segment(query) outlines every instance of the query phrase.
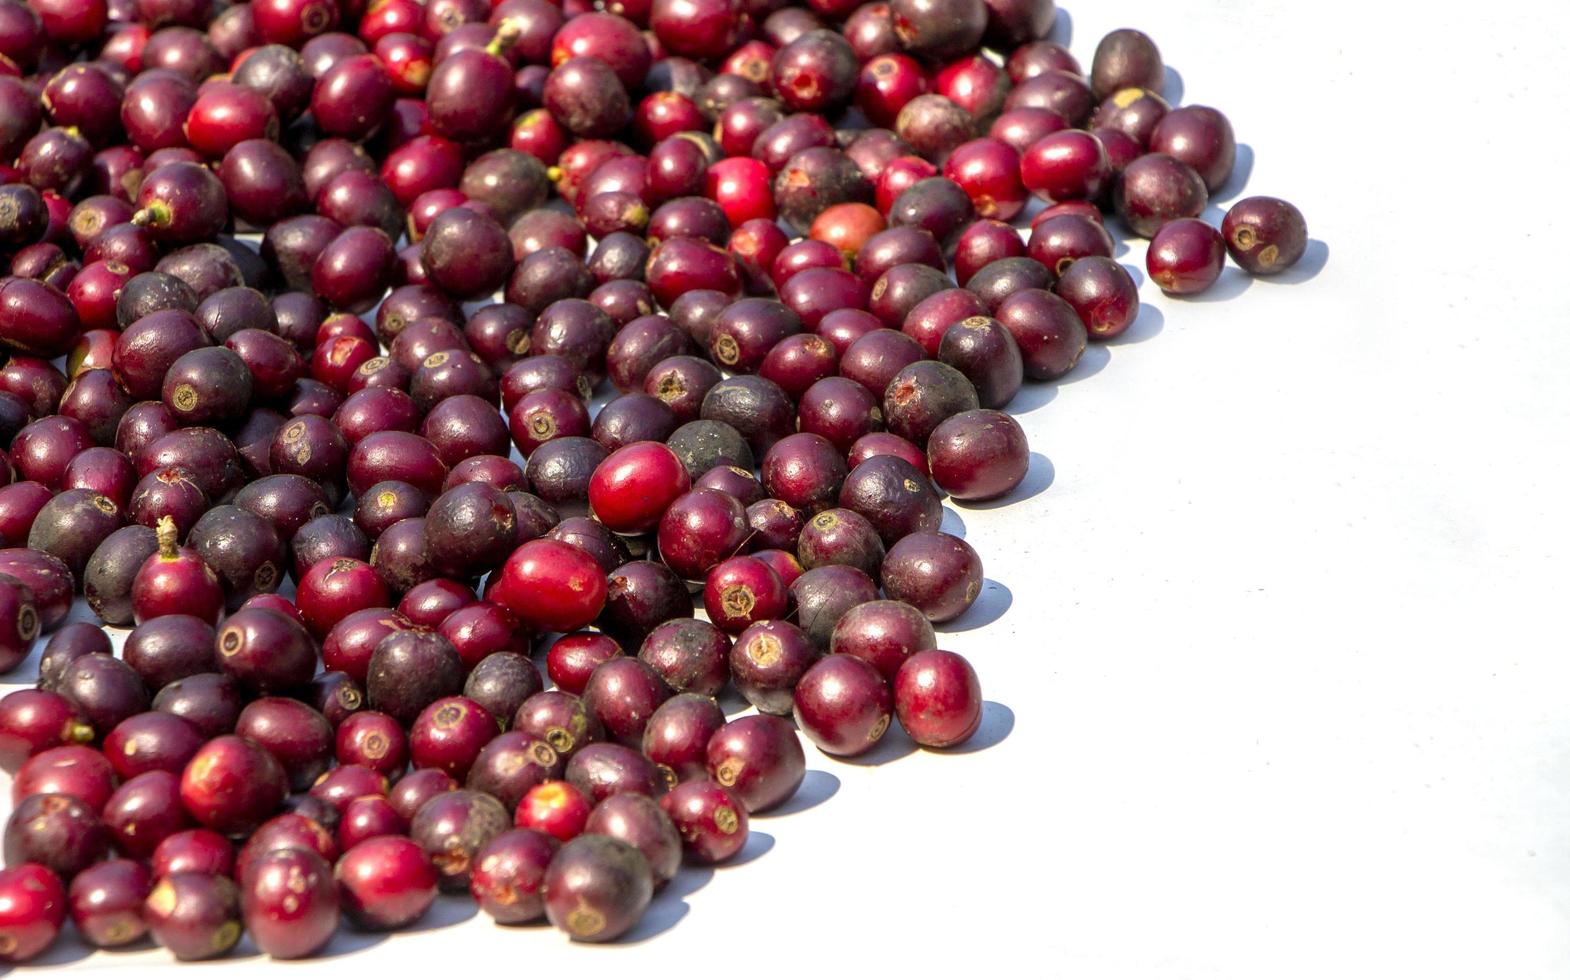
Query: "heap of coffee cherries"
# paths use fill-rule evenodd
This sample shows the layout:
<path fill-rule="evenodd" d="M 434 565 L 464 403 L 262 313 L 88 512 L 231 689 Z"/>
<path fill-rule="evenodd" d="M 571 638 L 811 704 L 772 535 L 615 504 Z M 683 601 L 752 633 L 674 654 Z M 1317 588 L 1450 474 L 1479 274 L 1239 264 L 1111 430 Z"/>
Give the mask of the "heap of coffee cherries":
<path fill-rule="evenodd" d="M 0 885 L 0 961 L 25 961 L 50 947 L 68 918 L 86 943 L 117 948 L 150 936 L 182 960 L 223 956 L 244 933 L 274 958 L 317 953 L 340 925 L 393 930 L 418 921 L 441 890 L 466 891 L 501 924 L 547 919 L 576 940 L 607 941 L 628 931 L 682 862 L 725 862 L 747 840 L 749 816 L 789 801 L 807 771 L 799 732 L 827 754 L 866 753 L 897 723 L 921 746 L 952 747 L 977 732 L 983 706 L 975 672 L 933 633 L 977 600 L 983 567 L 965 541 L 940 531 L 942 502 L 996 499 L 1019 486 L 1030 463 L 1024 432 L 1004 410 L 1025 380 L 1054 380 L 1134 321 L 1139 303 L 1101 212 L 1147 238 L 1150 277 L 1173 295 L 1205 290 L 1231 259 L 1253 275 L 1289 268 L 1306 247 L 1302 214 L 1271 197 L 1236 203 L 1218 231 L 1198 218 L 1234 165 L 1234 134 L 1220 111 L 1164 101 L 1162 56 L 1145 34 L 1120 29 L 1101 41 L 1088 72 L 1049 36 L 1052 0 L 609 0 L 252 0 L 0 0 L 0 349 L 0 670 L 14 671 L 44 632 L 37 686 L 0 699 L 0 765 L 14 774 Z M 100 625 L 66 619 L 78 594 L 105 625 L 131 627 L 118 657 Z M 758 710 L 730 721 L 715 699 L 730 688 Z M 1042 198 L 1027 235 L 1010 222 Z"/>

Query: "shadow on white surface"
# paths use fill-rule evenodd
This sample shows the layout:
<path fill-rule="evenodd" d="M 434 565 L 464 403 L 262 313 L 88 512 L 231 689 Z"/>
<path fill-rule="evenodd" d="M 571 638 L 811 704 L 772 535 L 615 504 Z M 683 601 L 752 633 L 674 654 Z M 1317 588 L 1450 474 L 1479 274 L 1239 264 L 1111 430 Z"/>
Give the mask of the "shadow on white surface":
<path fill-rule="evenodd" d="M 1017 394 L 1003 409 L 1012 415 L 1019 416 L 1043 407 L 1052 401 L 1058 393 L 1058 385 L 1054 383 L 1036 383 L 1027 381 Z"/>
<path fill-rule="evenodd" d="M 1012 605 L 1013 595 L 1008 587 L 995 579 L 985 578 L 981 592 L 976 601 L 965 613 L 953 620 L 934 626 L 940 634 L 964 632 L 980 628 L 996 621 L 1003 616 Z"/>
<path fill-rule="evenodd" d="M 850 757 L 837 757 L 840 762 L 851 765 L 863 767 L 876 767 L 905 758 L 916 751 L 917 745 L 899 725 L 891 721 L 888 732 L 874 748 L 863 754 Z"/>
<path fill-rule="evenodd" d="M 329 958 L 355 954 L 384 942 L 389 936 L 387 932 L 365 931 L 357 929 L 344 922 L 340 926 L 325 949 L 313 955 L 313 958 Z"/>
<path fill-rule="evenodd" d="M 1232 265 L 1227 265 L 1223 269 L 1217 281 L 1203 292 L 1188 296 L 1163 296 L 1164 301 L 1191 303 L 1206 303 L 1231 301 L 1249 290 L 1255 281 L 1255 277 Z"/>
<path fill-rule="evenodd" d="M 628 945 L 642 943 L 666 933 L 686 917 L 691 908 L 684 899 L 709 883 L 714 877 L 713 869 L 705 867 L 692 867 L 683 865 L 673 879 L 655 895 L 650 905 L 636 926 L 611 945 Z"/>
<path fill-rule="evenodd" d="M 794 795 L 783 804 L 773 809 L 756 815 L 754 819 L 766 819 L 797 814 L 822 804 L 835 795 L 841 787 L 841 781 L 833 774 L 820 770 L 808 770 L 805 774 L 802 784 L 798 787 Z"/>
<path fill-rule="evenodd" d="M 950 506 L 944 505 L 942 520 L 939 528 L 941 532 L 964 538 L 967 532 L 967 527 L 961 515 Z"/>
<path fill-rule="evenodd" d="M 747 842 L 735 856 L 721 866 L 725 869 L 738 868 L 752 863 L 761 858 L 774 848 L 777 839 L 769 833 L 756 830 L 749 830 Z"/>
<path fill-rule="evenodd" d="M 58 938 L 44 953 L 26 962 L 26 966 L 34 969 L 70 966 L 90 957 L 96 950 L 81 939 L 67 919 L 67 926 L 61 931 Z M 144 939 L 121 949 L 132 951 L 152 950 L 158 947 L 149 939 Z M 0 976 L 5 976 L 14 968 L 14 964 L 0 964 Z"/>
<path fill-rule="evenodd" d="M 1049 39 L 1066 47 L 1070 46 L 1073 35 L 1073 19 L 1069 11 L 1059 7 L 1056 13 L 1056 17 L 1052 29 L 1049 33 Z"/>
<path fill-rule="evenodd" d="M 478 907 L 466 892 L 461 893 L 441 894 L 424 917 L 412 926 L 400 931 L 405 932 L 423 932 L 450 927 L 472 918 L 478 913 Z"/>
<path fill-rule="evenodd" d="M 1096 376 L 1106 367 L 1110 360 L 1110 354 L 1100 345 L 1088 345 L 1073 368 L 1066 374 L 1051 384 L 1058 386 L 1075 383 Z"/>
<path fill-rule="evenodd" d="M 1049 489 L 1055 478 L 1055 469 L 1049 459 L 1043 454 L 1032 451 L 1029 455 L 1028 469 L 1024 479 L 1014 490 L 997 499 L 962 504 L 967 510 L 988 510 L 1011 506 L 1034 497 Z"/>
<path fill-rule="evenodd" d="M 750 709 L 752 705 L 740 694 L 728 685 L 716 698 L 722 710 L 727 718 L 733 718 L 737 715 Z"/>
<path fill-rule="evenodd" d="M 1056 380 L 1043 382 L 1027 381 L 1004 409 L 1011 415 L 1020 416 L 1044 407 L 1056 398 L 1062 386 L 1084 380 L 1101 372 L 1110 361 L 1110 354 L 1102 344 L 1088 344 L 1076 363 L 1069 372 Z"/>
<path fill-rule="evenodd" d="M 989 749 L 1004 741 L 1013 731 L 1016 719 L 1013 710 L 1001 703 L 989 700 L 983 702 L 982 718 L 979 728 L 971 738 L 962 744 L 948 748 L 926 750 L 938 755 L 965 755 Z"/>
<path fill-rule="evenodd" d="M 1146 302 L 1142 301 L 1134 322 L 1123 334 L 1104 343 L 1108 346 L 1121 346 L 1143 342 L 1156 336 L 1164 329 L 1165 317 L 1160 309 Z M 1144 274 L 1135 270 L 1136 274 L 1136 282 L 1142 284 L 1144 280 Z"/>
<path fill-rule="evenodd" d="M 1211 194 L 1209 199 L 1212 204 L 1221 201 L 1231 201 L 1236 198 L 1244 191 L 1251 176 L 1256 156 L 1251 146 L 1246 143 L 1237 143 L 1233 168 L 1224 183 Z"/>
<path fill-rule="evenodd" d="M 1182 104 L 1185 93 L 1185 87 L 1183 77 L 1176 69 L 1170 66 L 1165 66 L 1162 93 L 1163 97 L 1170 105 L 1175 107 Z M 1089 69 L 1088 63 L 1085 69 Z"/>
<path fill-rule="evenodd" d="M 240 962 L 251 960 L 262 959 L 263 955 L 255 945 L 251 935 L 248 931 L 241 935 L 240 939 L 228 953 L 218 959 L 227 962 Z"/>
<path fill-rule="evenodd" d="M 1315 278 L 1325 267 L 1328 262 L 1329 250 L 1326 242 L 1316 239 L 1309 239 L 1303 255 L 1294 266 L 1276 275 L 1260 277 L 1258 281 L 1263 284 L 1280 285 L 1295 285 Z"/>

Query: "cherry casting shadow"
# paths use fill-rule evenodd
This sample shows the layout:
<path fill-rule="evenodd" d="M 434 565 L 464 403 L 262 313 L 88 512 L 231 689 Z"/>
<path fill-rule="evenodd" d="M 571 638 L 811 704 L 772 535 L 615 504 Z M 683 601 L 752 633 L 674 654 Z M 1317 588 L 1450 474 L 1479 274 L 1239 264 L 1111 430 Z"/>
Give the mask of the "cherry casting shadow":
<path fill-rule="evenodd" d="M 995 622 L 1003 616 L 1012 605 L 1013 595 L 1008 587 L 995 579 L 985 578 L 981 592 L 974 604 L 960 616 L 947 622 L 933 625 L 939 634 L 961 633 L 977 629 Z"/>
<path fill-rule="evenodd" d="M 1230 264 L 1224 267 L 1217 281 L 1201 293 L 1188 296 L 1163 296 L 1166 301 L 1186 303 L 1209 303 L 1230 301 L 1240 296 L 1251 288 L 1257 278 Z"/>
<path fill-rule="evenodd" d="M 634 928 L 609 945 L 634 945 L 653 939 L 675 927 L 690 911 L 690 904 L 684 900 L 713 880 L 714 870 L 708 867 L 691 867 L 683 864 L 674 878 L 655 894 L 647 910 Z"/>
<path fill-rule="evenodd" d="M 1301 258 L 1295 265 L 1275 275 L 1258 277 L 1258 282 L 1262 285 L 1296 285 L 1317 277 L 1328 263 L 1329 251 L 1327 243 L 1318 239 L 1310 239 Z"/>
<path fill-rule="evenodd" d="M 1123 334 L 1104 343 L 1108 346 L 1123 346 L 1143 342 L 1160 334 L 1164 328 L 1165 318 L 1161 310 L 1149 303 L 1142 301 L 1134 323 Z M 1143 282 L 1143 273 L 1139 273 L 1137 281 Z"/>
<path fill-rule="evenodd" d="M 968 510 L 990 510 L 1014 505 L 1037 496 L 1050 488 L 1055 478 L 1055 469 L 1049 458 L 1039 452 L 1031 451 L 1026 476 L 1019 485 L 1003 496 L 992 500 L 958 503 Z"/>
<path fill-rule="evenodd" d="M 965 743 L 948 748 L 926 750 L 941 755 L 965 755 L 990 749 L 1010 736 L 1015 726 L 1016 717 L 1011 708 L 999 702 L 988 700 L 983 702 L 982 716 L 979 728 Z"/>
<path fill-rule="evenodd" d="M 834 775 L 822 770 L 808 770 L 802 783 L 791 797 L 781 805 L 753 816 L 755 820 L 789 816 L 814 808 L 836 795 L 841 786 L 841 781 Z"/>
<path fill-rule="evenodd" d="M 855 756 L 843 757 L 836 757 L 838 761 L 848 765 L 863 767 L 876 767 L 902 759 L 914 753 L 918 746 L 891 716 L 889 729 L 881 740 L 869 751 Z"/>
<path fill-rule="evenodd" d="M 1233 167 L 1225 182 L 1210 195 L 1209 201 L 1213 205 L 1217 202 L 1230 202 L 1240 197 L 1245 189 L 1251 176 L 1255 161 L 1255 153 L 1248 143 L 1238 143 Z"/>

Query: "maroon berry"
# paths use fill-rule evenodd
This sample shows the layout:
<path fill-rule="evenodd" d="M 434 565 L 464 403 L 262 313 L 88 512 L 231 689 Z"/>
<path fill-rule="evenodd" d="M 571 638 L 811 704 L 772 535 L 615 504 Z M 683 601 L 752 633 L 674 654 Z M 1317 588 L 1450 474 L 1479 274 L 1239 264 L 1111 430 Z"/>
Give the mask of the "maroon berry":
<path fill-rule="evenodd" d="M 624 655 L 624 651 L 614 639 L 602 633 L 577 632 L 564 635 L 551 646 L 547 654 L 547 672 L 558 688 L 575 695 L 581 695 L 594 669 L 607 661 Z"/>
<path fill-rule="evenodd" d="M 1099 221 L 1076 214 L 1062 214 L 1045 219 L 1033 227 L 1027 248 L 1029 256 L 1052 272 L 1054 276 L 1061 276 L 1073 261 L 1089 255 L 1112 257 L 1113 245 L 1111 237 Z"/>
<path fill-rule="evenodd" d="M 455 780 L 448 774 L 439 770 L 415 770 L 402 777 L 390 790 L 387 797 L 399 815 L 406 821 L 412 820 L 414 815 L 425 802 L 438 795 L 459 788 Z"/>
<path fill-rule="evenodd" d="M 873 747 L 887 731 L 893 707 L 893 699 L 887 683 L 872 665 L 855 657 L 830 655 L 817 663 L 802 676 L 794 695 L 794 714 L 797 725 L 821 750 L 836 755 L 857 755 Z"/>
<path fill-rule="evenodd" d="M 830 653 L 854 656 L 871 663 L 891 685 L 901 665 L 917 651 L 931 649 L 937 641 L 930 623 L 920 610 L 906 603 L 894 600 L 876 600 L 853 607 L 835 624 L 830 643 Z"/>
<path fill-rule="evenodd" d="M 609 736 L 627 745 L 639 745 L 650 716 L 672 693 L 660 674 L 642 660 L 623 657 L 604 662 L 592 672 L 582 695 L 584 707 L 600 724 Z"/>
<path fill-rule="evenodd" d="M 1168 295 L 1185 296 L 1203 292 L 1220 276 L 1225 260 L 1226 250 L 1222 235 L 1208 224 L 1196 218 L 1181 218 L 1166 223 L 1154 235 L 1147 251 L 1146 266 L 1151 277 Z"/>
<path fill-rule="evenodd" d="M 13 774 L 32 755 L 59 746 L 85 743 L 93 740 L 92 728 L 75 705 L 62 695 L 50 691 L 15 690 L 0 699 L 0 768 Z"/>
<path fill-rule="evenodd" d="M 1026 375 L 1034 380 L 1053 380 L 1067 373 L 1077 362 L 1086 344 L 1087 332 L 1075 309 L 1059 296 L 1041 289 L 1024 289 L 1010 296 L 996 308 L 995 317 L 1013 336 L 1020 351 Z"/>
<path fill-rule="evenodd" d="M 244 702 L 244 693 L 235 679 L 226 675 L 202 672 L 171 682 L 160 690 L 153 702 L 154 709 L 176 715 L 196 725 L 205 737 L 212 737 L 233 731 Z"/>
<path fill-rule="evenodd" d="M 496 721 L 485 708 L 466 697 L 456 696 L 435 700 L 421 712 L 410 729 L 409 748 L 412 763 L 417 768 L 436 768 L 450 773 L 458 780 L 464 779 L 483 747 L 500 732 Z"/>
<path fill-rule="evenodd" d="M 1303 215 L 1294 205 L 1276 198 L 1260 196 L 1243 199 L 1230 208 L 1222 222 L 1222 231 L 1228 251 L 1237 264 L 1252 275 L 1270 275 L 1290 267 L 1300 260 L 1307 246 L 1307 230 Z"/>
<path fill-rule="evenodd" d="M 573 755 L 565 774 L 567 780 L 597 802 L 618 793 L 631 792 L 657 799 L 670 785 L 665 776 L 653 763 L 636 750 L 609 741 L 587 745 Z"/>
<path fill-rule="evenodd" d="M 759 715 L 740 719 L 722 726 L 711 738 L 706 749 L 706 765 L 711 778 L 720 785 L 730 789 L 752 814 L 780 805 L 792 797 L 805 778 L 805 759 L 798 736 L 783 719 L 765 715 Z"/>
<path fill-rule="evenodd" d="M 83 871 L 72 880 L 68 897 L 70 914 L 79 934 L 92 945 L 102 948 L 115 948 L 133 943 L 146 934 L 147 927 L 142 917 L 142 906 L 152 886 L 152 877 L 143 865 L 124 858 L 103 861 Z"/>
<path fill-rule="evenodd" d="M 1221 112 L 1207 106 L 1187 105 L 1175 108 L 1163 115 L 1150 135 L 1149 148 L 1152 153 L 1165 154 L 1193 168 L 1203 180 L 1208 191 L 1213 193 L 1225 183 L 1232 170 L 1236 153 L 1235 140 L 1230 122 Z"/>
<path fill-rule="evenodd" d="M 892 547 L 884 561 L 881 572 L 882 585 L 889 598 L 904 601 L 917 608 L 933 622 L 945 622 L 958 616 L 971 606 L 980 593 L 982 584 L 981 560 L 974 550 L 962 539 L 943 533 L 922 532 L 906 537 Z"/>
<path fill-rule="evenodd" d="M 1151 38 L 1139 31 L 1126 28 L 1110 32 L 1101 39 L 1095 52 L 1089 76 L 1092 86 L 1098 97 L 1105 97 L 1121 89 L 1133 87 L 1160 90 L 1164 82 L 1164 65 L 1159 51 Z"/>
<path fill-rule="evenodd" d="M 689 859 L 702 864 L 717 864 L 735 856 L 746 843 L 748 832 L 747 810 L 740 800 L 728 789 L 707 779 L 695 779 L 680 783 L 661 799 L 661 806 L 673 822 L 684 843 L 684 853 Z"/>
<path fill-rule="evenodd" d="M 603 834 L 633 846 L 643 854 L 649 865 L 657 888 L 672 879 L 678 870 L 682 853 L 681 839 L 670 819 L 653 799 L 637 794 L 618 794 L 599 803 L 591 813 L 584 832 L 591 835 Z"/>
<path fill-rule="evenodd" d="M 559 848 L 555 838 L 531 829 L 516 829 L 497 835 L 476 854 L 470 881 L 470 893 L 481 908 L 499 924 L 512 925 L 536 921 L 545 915 L 544 881 L 547 869 Z"/>
<path fill-rule="evenodd" d="M 797 554 L 803 568 L 808 569 L 832 565 L 848 565 L 870 574 L 874 573 L 883 559 L 884 547 L 878 531 L 867 518 L 849 509 L 833 508 L 819 513 L 806 523 L 796 543 Z"/>
<path fill-rule="evenodd" d="M 705 772 L 704 753 L 710 737 L 725 724 L 724 714 L 712 697 L 696 694 L 680 694 L 660 706 L 651 718 L 642 738 L 642 752 L 652 761 L 672 773 L 672 781 L 702 777 Z"/>
<path fill-rule="evenodd" d="M 391 633 L 408 628 L 411 624 L 399 614 L 387 608 L 370 608 L 351 613 L 335 624 L 324 639 L 322 646 L 323 665 L 329 670 L 344 672 L 354 679 L 363 683 L 368 673 L 370 659 L 377 643 Z"/>
<path fill-rule="evenodd" d="M 596 835 L 582 835 L 564 845 L 549 865 L 545 876 L 546 913 L 552 924 L 577 941 L 600 942 L 615 939 L 635 925 L 650 901 L 653 890 L 653 876 L 648 862 L 638 849 L 615 838 Z"/>
<path fill-rule="evenodd" d="M 74 797 L 48 792 L 27 797 L 15 806 L 6 823 L 4 835 L 5 862 L 10 867 L 29 861 L 43 864 L 67 882 L 91 865 L 107 857 L 110 844 L 110 834 L 99 816 Z"/>
<path fill-rule="evenodd" d="M 788 594 L 778 577 L 767 565 L 749 556 L 738 556 L 722 562 L 711 570 L 705 580 L 704 605 L 712 623 L 728 633 L 737 634 L 756 621 L 781 618 L 787 610 Z"/>
<path fill-rule="evenodd" d="M 726 662 L 730 644 L 724 633 L 713 625 L 694 619 L 679 618 L 667 621 L 651 631 L 640 646 L 637 657 L 650 667 L 672 689 L 679 692 L 693 692 L 709 696 L 717 695 L 728 678 Z"/>
<path fill-rule="evenodd" d="M 233 882 L 221 875 L 189 871 L 172 873 L 158 880 L 143 905 L 143 916 L 154 939 L 180 960 L 202 960 L 224 955 L 237 943 L 242 932 L 239 892 Z"/>
<path fill-rule="evenodd" d="M 521 731 L 510 731 L 493 738 L 478 755 L 469 771 L 466 788 L 494 796 L 508 812 L 515 812 L 520 802 L 530 790 L 544 782 L 563 773 L 565 764 L 550 745 Z"/>
<path fill-rule="evenodd" d="M 762 713 L 781 715 L 790 713 L 792 692 L 800 678 L 818 657 L 814 644 L 799 627 L 787 621 L 773 620 L 753 624 L 739 635 L 729 654 L 729 665 L 737 690 Z"/>
<path fill-rule="evenodd" d="M 438 699 L 457 694 L 462 685 L 463 665 L 452 645 L 437 633 L 405 629 L 391 633 L 378 642 L 369 661 L 366 683 L 367 700 L 370 708 L 386 713 L 402 724 L 412 724 L 426 707 Z"/>
<path fill-rule="evenodd" d="M 1074 261 L 1064 273 L 1056 286 L 1056 294 L 1068 303 L 1078 315 L 1092 339 L 1108 340 L 1121 334 L 1133 324 L 1139 309 L 1137 289 L 1129 273 L 1112 259 L 1091 256 Z"/>
<path fill-rule="evenodd" d="M 240 713 L 235 733 L 261 747 L 282 766 L 291 789 L 301 791 L 310 788 L 332 763 L 334 739 L 332 726 L 322 714 L 309 706 L 291 698 L 265 697 L 251 703 Z"/>
<path fill-rule="evenodd" d="M 205 827 L 171 833 L 158 844 L 151 857 L 150 868 L 155 878 L 164 877 L 183 872 L 195 872 L 227 876 L 234 870 L 235 847 L 223 836 Z"/>
<path fill-rule="evenodd" d="M 388 606 L 390 598 L 386 586 L 370 565 L 357 559 L 342 557 L 321 560 L 315 563 L 299 583 L 296 601 L 307 625 L 316 636 L 324 636 L 335 624 L 356 611 Z"/>
<path fill-rule="evenodd" d="M 843 458 L 828 438 L 808 433 L 796 433 L 780 439 L 765 454 L 761 467 L 762 482 L 769 495 L 805 512 L 812 513 L 831 505 L 836 498 L 847 471 Z"/>
<path fill-rule="evenodd" d="M 402 728 L 389 715 L 371 710 L 353 712 L 339 724 L 335 733 L 335 755 L 339 764 L 366 766 L 390 778 L 402 772 L 408 759 L 408 744 Z"/>
<path fill-rule="evenodd" d="M 690 617 L 693 610 L 692 599 L 682 578 L 667 565 L 649 561 L 636 561 L 622 564 L 610 576 L 605 607 L 599 621 L 600 628 L 617 639 L 624 649 L 635 647 L 658 625 L 672 619 Z"/>
<path fill-rule="evenodd" d="M 505 609 L 493 603 L 482 601 L 473 603 L 448 615 L 439 625 L 438 630 L 456 650 L 465 667 L 473 669 L 496 653 L 506 651 L 528 651 L 532 644 L 532 634 L 520 627 L 515 617 Z"/>
<path fill-rule="evenodd" d="M 1118 213 L 1135 233 L 1147 238 L 1152 237 L 1163 224 L 1177 218 L 1198 217 L 1208 201 L 1208 193 L 1203 178 L 1189 165 L 1171 156 L 1161 153 L 1149 153 L 1128 164 L 1114 185 L 1114 202 Z"/>
<path fill-rule="evenodd" d="M 441 889 L 450 891 L 467 889 L 475 855 L 487 842 L 512 827 L 511 816 L 494 797 L 484 793 L 467 790 L 454 790 L 431 798 L 420 807 L 411 822 L 410 837 L 424 849 L 438 873 Z"/>
<path fill-rule="evenodd" d="M 330 812 L 340 816 L 343 810 L 352 800 L 365 796 L 385 796 L 388 791 L 388 780 L 376 771 L 357 765 L 340 765 L 321 775 L 309 790 L 309 797 L 328 808 Z"/>
<path fill-rule="evenodd" d="M 579 749 L 604 737 L 604 732 L 597 718 L 590 714 L 579 698 L 562 691 L 544 691 L 531 696 L 520 705 L 511 722 L 511 729 L 548 744 L 563 758 L 572 758 Z"/>
<path fill-rule="evenodd" d="M 1000 323 L 988 316 L 967 317 L 944 331 L 944 339 L 937 344 L 937 359 L 960 372 L 971 382 L 982 408 L 1000 408 L 1011 403 L 1025 379 L 1025 364 L 1013 335 Z M 1029 259 L 1019 259 L 1032 265 L 1039 266 Z"/>
<path fill-rule="evenodd" d="M 963 657 L 945 650 L 928 649 L 911 655 L 900 668 L 893 683 L 895 708 L 902 727 L 919 744 L 930 747 L 947 748 L 964 742 L 979 729 L 982 713 L 981 691 L 974 671 Z"/>
<path fill-rule="evenodd" d="M 129 779 L 144 772 L 157 770 L 179 774 L 204 742 L 201 730 L 194 724 L 180 717 L 160 711 L 151 711 L 129 717 L 114 727 L 104 739 L 104 753 L 122 779 Z"/>
<path fill-rule="evenodd" d="M 331 867 L 320 855 L 305 849 L 288 848 L 273 851 L 259 859 L 248 871 L 241 899 L 242 915 L 249 935 L 262 952 L 276 959 L 293 959 L 308 956 L 325 946 L 336 930 L 339 916 L 339 898 Z"/>
<path fill-rule="evenodd" d="M 316 672 L 317 648 L 311 637 L 299 623 L 285 615 L 271 610 L 254 608 L 237 612 L 225 621 L 215 639 L 221 669 L 255 691 L 278 691 L 299 687 L 309 682 Z"/>

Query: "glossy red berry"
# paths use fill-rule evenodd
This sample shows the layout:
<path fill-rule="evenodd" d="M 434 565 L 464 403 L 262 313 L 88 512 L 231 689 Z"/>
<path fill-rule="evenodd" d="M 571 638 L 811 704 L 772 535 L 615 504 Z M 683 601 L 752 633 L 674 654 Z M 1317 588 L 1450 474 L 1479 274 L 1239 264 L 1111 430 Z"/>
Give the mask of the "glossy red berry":
<path fill-rule="evenodd" d="M 747 808 L 730 790 L 705 778 L 681 782 L 660 800 L 661 806 L 674 824 L 683 841 L 686 857 L 700 864 L 718 864 L 734 856 L 745 846 L 748 835 Z"/>
<path fill-rule="evenodd" d="M 589 502 L 594 515 L 611 530 L 625 534 L 643 533 L 654 529 L 671 503 L 690 489 L 690 478 L 680 460 L 664 444 L 655 442 L 638 442 L 615 451 L 597 466 L 589 484 Z"/>
<path fill-rule="evenodd" d="M 794 714 L 798 727 L 824 751 L 837 755 L 857 755 L 873 747 L 886 733 L 892 715 L 893 701 L 887 682 L 869 662 L 836 653 L 818 661 L 801 678 L 794 693 Z"/>
<path fill-rule="evenodd" d="M 358 926 L 365 929 L 388 930 L 403 928 L 419 920 L 435 901 L 438 887 L 438 872 L 423 849 L 407 836 L 381 836 L 356 844 L 338 860 L 335 870 L 343 912 Z"/>
<path fill-rule="evenodd" d="M 1168 295 L 1183 296 L 1194 295 L 1204 291 L 1219 278 L 1225 261 L 1226 249 L 1221 233 L 1201 220 L 1193 218 L 1181 218 L 1166 223 L 1154 235 L 1147 250 L 1146 267 L 1152 279 Z"/>
<path fill-rule="evenodd" d="M 587 626 L 598 616 L 605 603 L 607 586 L 604 570 L 589 554 L 571 545 L 547 539 L 526 542 L 513 553 L 500 571 L 498 581 L 489 591 L 489 598 L 511 610 L 524 625 L 533 629 L 567 632 Z"/>
<path fill-rule="evenodd" d="M 978 730 L 982 716 L 982 701 L 979 683 L 972 667 L 963 657 L 947 651 L 932 649 L 913 654 L 900 668 L 893 682 L 895 710 L 902 726 L 917 744 L 938 748 L 952 747 L 969 739 Z"/>
<path fill-rule="evenodd" d="M 132 607 L 136 622 L 140 623 L 159 616 L 177 613 L 193 615 L 215 623 L 224 608 L 224 594 L 217 576 L 212 569 L 193 549 L 178 547 L 176 529 L 173 521 L 166 517 L 159 520 L 158 532 L 159 551 L 146 560 L 132 584 Z"/>
<path fill-rule="evenodd" d="M 737 634 L 756 622 L 781 618 L 785 614 L 788 604 L 788 593 L 778 576 L 764 563 L 750 556 L 738 556 L 723 561 L 708 572 L 704 587 L 704 601 L 705 609 L 714 625 L 731 634 Z"/>

